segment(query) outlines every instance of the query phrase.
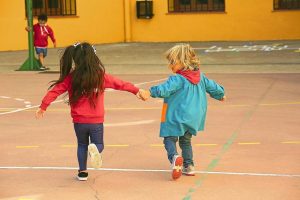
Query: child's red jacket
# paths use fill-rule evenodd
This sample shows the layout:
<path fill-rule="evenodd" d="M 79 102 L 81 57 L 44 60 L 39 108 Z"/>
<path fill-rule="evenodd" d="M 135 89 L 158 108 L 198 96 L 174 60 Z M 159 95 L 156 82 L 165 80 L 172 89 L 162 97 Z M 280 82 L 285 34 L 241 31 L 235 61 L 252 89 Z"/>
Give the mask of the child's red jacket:
<path fill-rule="evenodd" d="M 39 47 L 44 48 L 48 46 L 48 37 L 49 35 L 51 39 L 54 44 L 56 40 L 55 41 L 54 33 L 50 26 L 46 25 L 44 26 L 40 26 L 38 23 L 33 26 L 34 38 L 34 45 L 35 47 Z"/>
<path fill-rule="evenodd" d="M 71 114 L 74 123 L 104 123 L 104 92 L 97 95 L 99 96 L 95 100 L 96 107 L 91 106 L 88 98 L 84 96 L 81 97 L 76 104 L 70 106 L 71 108 Z M 60 95 L 68 91 L 69 98 L 71 94 L 72 80 L 72 76 L 69 74 L 62 82 L 54 86 L 44 97 L 40 106 L 41 109 L 46 110 L 49 105 Z M 118 90 L 127 91 L 137 95 L 139 89 L 132 84 L 128 82 L 123 81 L 115 77 L 105 73 L 104 78 L 104 88 L 110 88 Z"/>

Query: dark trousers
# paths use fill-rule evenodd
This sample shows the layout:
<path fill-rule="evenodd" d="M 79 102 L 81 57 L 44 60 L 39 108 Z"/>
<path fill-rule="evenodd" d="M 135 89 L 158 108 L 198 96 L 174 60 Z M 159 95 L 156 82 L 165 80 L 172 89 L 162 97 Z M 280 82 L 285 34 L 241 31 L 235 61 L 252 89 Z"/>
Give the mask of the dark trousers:
<path fill-rule="evenodd" d="M 183 161 L 184 167 L 188 167 L 190 165 L 194 165 L 193 158 L 193 152 L 191 144 L 192 133 L 191 135 L 189 132 L 187 132 L 183 135 L 185 136 L 175 137 L 177 136 L 172 136 L 164 137 L 164 142 L 165 148 L 167 152 L 168 160 L 169 158 L 170 163 L 172 163 L 174 155 L 178 155 L 176 144 L 179 138 L 179 145 L 182 151 L 182 155 L 184 162 Z"/>
<path fill-rule="evenodd" d="M 97 146 L 98 150 L 101 154 L 104 148 L 103 137 L 103 123 L 95 124 L 90 124 L 74 123 L 74 127 L 77 138 L 78 147 L 77 148 L 77 155 L 79 166 L 79 170 L 82 171 L 87 169 L 87 156 L 88 146 L 90 142 L 95 144 Z"/>

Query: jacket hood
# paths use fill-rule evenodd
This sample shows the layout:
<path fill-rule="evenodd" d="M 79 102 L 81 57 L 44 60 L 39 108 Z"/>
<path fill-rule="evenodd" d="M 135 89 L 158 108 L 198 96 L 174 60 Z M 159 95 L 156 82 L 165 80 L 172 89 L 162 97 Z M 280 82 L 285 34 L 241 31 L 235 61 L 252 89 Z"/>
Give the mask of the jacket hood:
<path fill-rule="evenodd" d="M 200 77 L 200 69 L 192 71 L 190 70 L 179 70 L 175 73 L 178 74 L 180 74 L 181 75 L 191 82 L 193 84 L 197 84 L 199 83 L 201 78 Z"/>

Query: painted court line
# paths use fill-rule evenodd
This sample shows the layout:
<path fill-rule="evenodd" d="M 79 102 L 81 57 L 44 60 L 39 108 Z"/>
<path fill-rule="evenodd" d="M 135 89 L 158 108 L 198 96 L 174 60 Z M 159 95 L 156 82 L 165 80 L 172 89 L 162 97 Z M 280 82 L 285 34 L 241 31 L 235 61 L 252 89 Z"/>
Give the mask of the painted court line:
<path fill-rule="evenodd" d="M 129 147 L 129 145 L 127 144 L 113 144 L 109 145 L 105 145 L 105 147 Z"/>
<path fill-rule="evenodd" d="M 219 144 L 195 144 L 195 146 L 217 146 Z"/>
<path fill-rule="evenodd" d="M 246 176 L 250 176 L 277 177 L 285 177 L 296 178 L 300 178 L 300 174 L 286 174 L 266 173 L 261 173 L 241 172 L 235 172 L 215 171 L 195 171 L 195 173 L 200 174 L 205 174 L 226 175 L 231 175 Z M 76 167 L 35 167 L 25 166 L 21 167 L 13 166 L 1 166 L 0 169 L 5 170 L 78 170 L 78 168 Z M 107 171 L 128 172 L 171 172 L 171 170 L 161 169 L 138 169 L 118 168 L 102 168 L 100 169 L 88 168 L 88 170 L 101 171 Z"/>
<path fill-rule="evenodd" d="M 71 145 L 62 145 L 59 147 L 66 148 L 74 148 L 78 146 L 74 144 L 69 144 Z"/>
<path fill-rule="evenodd" d="M 259 142 L 240 142 L 237 144 L 242 145 L 257 145 L 262 143 Z"/>
<path fill-rule="evenodd" d="M 16 146 L 16 148 L 21 149 L 35 148 L 39 148 L 39 146 L 34 145 L 32 146 Z"/>
<path fill-rule="evenodd" d="M 280 142 L 283 144 L 300 144 L 300 141 L 287 141 L 285 142 Z"/>
<path fill-rule="evenodd" d="M 164 145 L 162 144 L 152 144 L 149 146 L 154 147 L 164 147 Z"/>
<path fill-rule="evenodd" d="M 221 144 L 211 143 L 197 143 L 199 144 L 194 144 L 194 146 L 205 147 L 212 147 L 220 145 Z M 135 146 L 137 145 L 125 144 L 108 144 L 104 146 L 107 147 L 124 147 Z M 15 147 L 19 149 L 33 148 L 37 148 L 42 147 L 39 145 L 19 145 Z M 259 142 L 236 142 L 238 143 L 233 143 L 231 144 L 246 145 L 260 145 L 263 143 Z M 77 144 L 60 144 L 62 145 L 58 145 L 62 148 L 73 148 L 77 147 Z M 282 144 L 292 144 L 296 145 L 300 144 L 300 141 L 283 141 L 279 143 Z M 164 147 L 164 144 L 160 144 L 149 144 L 150 147 Z M 275 144 L 279 144 L 277 143 L 272 143 Z"/>
<path fill-rule="evenodd" d="M 119 123 L 104 123 L 104 127 L 111 127 L 126 126 L 130 126 L 139 125 L 146 124 L 150 124 L 156 121 L 157 120 L 142 120 L 140 121 L 127 122 Z"/>

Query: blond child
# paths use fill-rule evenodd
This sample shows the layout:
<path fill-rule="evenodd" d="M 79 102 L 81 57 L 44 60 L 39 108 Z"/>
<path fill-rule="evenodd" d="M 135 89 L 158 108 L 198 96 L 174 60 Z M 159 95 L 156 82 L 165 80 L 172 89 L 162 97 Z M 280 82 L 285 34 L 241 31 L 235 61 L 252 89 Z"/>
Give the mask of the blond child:
<path fill-rule="evenodd" d="M 198 131 L 203 131 L 205 123 L 207 108 L 207 93 L 213 98 L 221 101 L 225 101 L 224 88 L 216 83 L 216 82 L 207 78 L 199 69 L 200 63 L 199 59 L 192 48 L 189 44 L 181 44 L 173 47 L 166 52 L 166 57 L 169 62 L 169 68 L 175 74 L 170 76 L 167 81 L 159 85 L 151 87 L 149 91 L 141 92 L 142 99 L 146 99 L 150 96 L 154 98 L 164 98 L 160 129 L 160 137 L 164 137 L 164 145 L 167 152 L 168 159 L 172 165 L 172 177 L 175 181 L 183 174 L 190 176 L 195 176 L 193 154 L 191 142 L 192 136 L 196 136 Z M 182 156 L 178 155 L 176 145 L 176 143 L 179 139 L 179 145 L 182 151 Z"/>

